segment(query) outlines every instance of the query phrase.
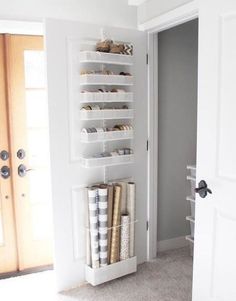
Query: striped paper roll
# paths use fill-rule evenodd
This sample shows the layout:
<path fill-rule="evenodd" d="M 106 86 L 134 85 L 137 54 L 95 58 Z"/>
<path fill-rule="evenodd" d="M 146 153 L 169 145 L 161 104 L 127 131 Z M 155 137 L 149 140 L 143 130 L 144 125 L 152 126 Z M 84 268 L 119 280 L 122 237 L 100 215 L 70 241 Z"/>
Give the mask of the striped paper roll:
<path fill-rule="evenodd" d="M 114 188 L 114 196 L 113 215 L 113 223 L 112 234 L 111 249 L 111 253 L 110 262 L 111 264 L 116 262 L 119 261 L 119 257 L 120 239 L 120 227 L 119 229 L 120 223 L 120 216 L 121 196 L 121 188 L 119 185 L 115 185 Z"/>
<path fill-rule="evenodd" d="M 129 230 L 130 232 L 130 219 L 129 215 L 126 214 L 121 216 L 121 241 L 120 256 L 120 260 L 125 260 L 129 258 L 129 246 L 130 238 L 129 240 L 130 235 Z"/>
<path fill-rule="evenodd" d="M 110 264 L 110 260 L 111 246 L 111 239 L 112 231 L 111 231 L 113 215 L 113 187 L 114 186 L 110 185 L 108 187 L 108 264 Z"/>
<path fill-rule="evenodd" d="M 89 188 L 88 190 L 89 208 L 89 216 L 90 232 L 91 252 L 92 268 L 99 268 L 99 254 L 98 235 L 98 214 L 97 199 L 98 193 L 97 189 L 93 188 Z"/>
<path fill-rule="evenodd" d="M 98 217 L 99 225 L 99 247 L 100 267 L 108 265 L 107 264 L 108 246 L 108 236 L 107 238 L 108 231 L 107 227 L 108 221 L 108 204 L 107 195 L 108 189 L 103 187 L 98 189 L 99 200 L 98 207 L 99 211 L 97 212 L 99 213 Z"/>
<path fill-rule="evenodd" d="M 134 224 L 136 216 L 135 218 L 135 183 L 131 182 L 128 182 L 127 187 L 127 211 L 129 215 L 130 219 L 130 241 L 129 252 L 129 256 L 132 257 L 134 256 L 135 240 L 135 224 Z"/>

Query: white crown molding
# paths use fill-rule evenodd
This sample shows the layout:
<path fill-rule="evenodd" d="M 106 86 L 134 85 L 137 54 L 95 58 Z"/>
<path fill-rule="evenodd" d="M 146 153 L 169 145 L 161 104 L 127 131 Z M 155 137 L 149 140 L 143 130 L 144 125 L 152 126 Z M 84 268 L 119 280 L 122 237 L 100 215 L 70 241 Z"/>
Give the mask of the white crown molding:
<path fill-rule="evenodd" d="M 138 6 L 147 1 L 148 0 L 128 0 L 128 5 L 134 6 Z"/>
<path fill-rule="evenodd" d="M 43 29 L 43 23 L 41 22 L 20 21 L 9 20 L 0 20 L 0 33 L 16 34 L 33 35 L 43 35 L 44 30 Z"/>

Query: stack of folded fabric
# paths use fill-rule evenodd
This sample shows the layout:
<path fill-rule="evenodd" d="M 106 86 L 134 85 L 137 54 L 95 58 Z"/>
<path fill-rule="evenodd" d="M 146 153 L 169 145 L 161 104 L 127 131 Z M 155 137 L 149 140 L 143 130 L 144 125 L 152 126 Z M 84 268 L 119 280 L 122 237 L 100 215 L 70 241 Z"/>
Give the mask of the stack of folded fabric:
<path fill-rule="evenodd" d="M 132 182 L 120 182 L 113 184 L 106 184 L 96 185 L 87 188 L 88 202 L 88 232 L 87 239 L 89 240 L 87 244 L 87 264 L 93 268 L 99 268 L 134 256 L 135 212 L 135 184 Z"/>

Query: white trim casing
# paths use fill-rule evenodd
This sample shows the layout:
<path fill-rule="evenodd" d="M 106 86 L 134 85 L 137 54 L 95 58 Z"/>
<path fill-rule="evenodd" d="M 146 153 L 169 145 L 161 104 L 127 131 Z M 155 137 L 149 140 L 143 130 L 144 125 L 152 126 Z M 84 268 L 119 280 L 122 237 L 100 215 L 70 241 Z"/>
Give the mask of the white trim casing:
<path fill-rule="evenodd" d="M 172 250 L 184 247 L 187 247 L 189 245 L 189 241 L 187 241 L 185 236 L 181 236 L 181 237 L 174 238 L 166 240 L 160 241 L 157 242 L 157 252 L 161 252 L 165 251 Z"/>
<path fill-rule="evenodd" d="M 149 144 L 148 161 L 148 219 L 149 223 L 148 240 L 148 261 L 156 257 L 157 243 L 157 201 L 157 189 L 158 181 L 157 183 L 158 169 L 158 106 L 158 101 L 157 97 L 158 93 L 157 65 L 158 42 L 157 35 L 149 34 L 148 37 L 148 45 L 149 59 L 151 59 L 151 63 L 149 63 L 148 74 L 148 135 L 149 139 L 148 144 Z"/>
<path fill-rule="evenodd" d="M 198 5 L 197 0 L 194 0 L 194 1 L 179 7 L 166 13 L 156 17 L 138 26 L 139 30 L 143 30 L 143 31 L 147 30 L 149 33 L 154 32 L 159 32 L 186 22 L 191 20 L 197 18 L 198 14 Z"/>
<path fill-rule="evenodd" d="M 20 21 L 8 20 L 0 20 L 0 33 L 5 34 L 15 34 L 34 35 L 43 35 L 44 31 L 43 28 L 43 23 L 41 22 Z"/>
<path fill-rule="evenodd" d="M 149 146 L 148 161 L 148 219 L 149 223 L 148 240 L 148 261 L 156 257 L 157 247 L 157 225 L 158 203 L 158 128 L 158 33 L 164 30 L 187 22 L 198 17 L 198 8 L 197 1 L 195 0 L 189 4 L 184 5 L 174 10 L 160 16 L 152 20 L 148 23 L 143 24 L 141 29 L 148 31 L 148 50 L 149 54 L 148 77 L 148 118 L 149 122 L 148 127 Z M 169 243 L 161 242 L 159 246 L 165 245 Z M 178 244 L 174 244 L 178 246 Z"/>

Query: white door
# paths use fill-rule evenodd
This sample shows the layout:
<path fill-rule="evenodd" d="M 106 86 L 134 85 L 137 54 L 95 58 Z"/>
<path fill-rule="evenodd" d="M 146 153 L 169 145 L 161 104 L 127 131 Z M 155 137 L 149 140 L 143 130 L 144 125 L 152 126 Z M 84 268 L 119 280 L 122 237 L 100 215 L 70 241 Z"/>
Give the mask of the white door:
<path fill-rule="evenodd" d="M 193 301 L 236 301 L 236 295 L 236 201 L 235 193 L 236 183 L 236 142 L 235 138 L 236 128 L 236 9 L 236 0 L 200 0 L 200 28 L 199 35 L 200 39 L 199 58 L 199 81 L 198 126 L 197 171 L 197 182 L 204 179 L 213 193 L 204 198 L 197 197 L 196 206 L 196 221 L 195 244 L 193 290 Z"/>
<path fill-rule="evenodd" d="M 80 166 L 79 161 L 81 146 L 79 140 L 80 134 L 78 122 L 79 118 L 79 76 L 80 72 L 79 65 L 79 51 L 82 40 L 99 40 L 101 36 L 101 26 L 67 21 L 46 20 L 46 42 L 49 112 L 51 160 L 54 227 L 55 247 L 55 266 L 59 291 L 84 282 L 85 244 L 85 223 L 84 219 L 85 213 L 83 198 L 81 194 L 81 187 L 103 180 L 103 168 L 85 169 Z M 147 153 L 146 149 L 147 131 L 147 82 L 146 57 L 146 34 L 139 31 L 104 27 L 103 29 L 106 36 L 116 41 L 130 41 L 134 47 L 134 60 L 133 73 L 135 80 L 134 91 L 135 121 L 135 139 L 134 143 L 135 161 L 134 165 L 112 167 L 107 169 L 107 179 L 117 179 L 133 175 L 137 186 L 136 213 L 138 222 L 136 226 L 136 252 L 139 263 L 144 262 L 146 258 L 147 234 L 146 226 L 147 206 Z"/>

